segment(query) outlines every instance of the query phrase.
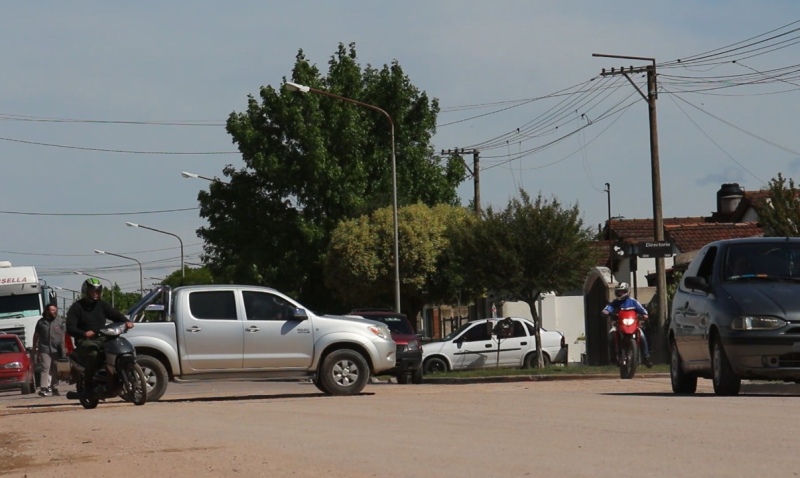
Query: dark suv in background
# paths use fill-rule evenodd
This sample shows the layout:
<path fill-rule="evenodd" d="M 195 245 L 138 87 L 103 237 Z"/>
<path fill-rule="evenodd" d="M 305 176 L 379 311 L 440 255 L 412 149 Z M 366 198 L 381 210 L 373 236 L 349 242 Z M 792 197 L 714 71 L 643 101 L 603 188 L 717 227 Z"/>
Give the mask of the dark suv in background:
<path fill-rule="evenodd" d="M 396 360 L 395 368 L 387 370 L 381 373 L 395 376 L 398 383 L 403 384 L 411 383 L 418 384 L 422 383 L 423 378 L 422 363 L 422 349 L 420 339 L 415 333 L 405 314 L 395 312 L 389 309 L 368 308 L 370 309 L 355 309 L 348 314 L 380 322 L 388 326 L 391 332 L 392 338 L 397 345 Z"/>

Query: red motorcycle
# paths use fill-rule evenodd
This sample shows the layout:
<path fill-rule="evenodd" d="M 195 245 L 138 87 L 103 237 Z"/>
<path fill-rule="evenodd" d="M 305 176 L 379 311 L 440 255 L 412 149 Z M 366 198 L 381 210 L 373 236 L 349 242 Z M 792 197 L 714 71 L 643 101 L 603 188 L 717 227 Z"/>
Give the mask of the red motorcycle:
<path fill-rule="evenodd" d="M 640 348 L 641 334 L 639 330 L 639 316 L 636 310 L 620 310 L 617 314 L 615 341 L 615 348 L 617 352 L 617 359 L 620 369 L 620 377 L 623 379 L 630 379 L 634 376 L 641 357 Z"/>

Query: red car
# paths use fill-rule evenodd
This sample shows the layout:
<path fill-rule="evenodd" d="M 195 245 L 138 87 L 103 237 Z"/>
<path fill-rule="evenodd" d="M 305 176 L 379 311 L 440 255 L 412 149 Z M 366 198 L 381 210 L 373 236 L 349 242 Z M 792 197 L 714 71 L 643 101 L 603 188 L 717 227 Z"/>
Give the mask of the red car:
<path fill-rule="evenodd" d="M 23 344 L 17 335 L 11 334 L 0 334 L 0 390 L 5 390 L 19 388 L 21 389 L 22 394 L 31 394 L 35 389 L 34 368 L 30 358 Z"/>

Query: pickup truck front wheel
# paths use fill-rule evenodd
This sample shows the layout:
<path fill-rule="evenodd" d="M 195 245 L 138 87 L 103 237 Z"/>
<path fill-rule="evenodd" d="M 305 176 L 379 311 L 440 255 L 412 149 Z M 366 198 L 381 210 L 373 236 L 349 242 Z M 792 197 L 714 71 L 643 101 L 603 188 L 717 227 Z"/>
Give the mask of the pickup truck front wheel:
<path fill-rule="evenodd" d="M 319 378 L 323 391 L 331 395 L 351 395 L 360 393 L 369 381 L 370 371 L 366 360 L 357 352 L 347 349 L 332 351 L 323 361 L 319 374 Z"/>
<path fill-rule="evenodd" d="M 143 371 L 147 388 L 146 396 L 148 402 L 153 402 L 158 400 L 163 396 L 166 391 L 169 377 L 165 367 L 158 359 L 147 355 L 139 355 L 136 360 Z"/>

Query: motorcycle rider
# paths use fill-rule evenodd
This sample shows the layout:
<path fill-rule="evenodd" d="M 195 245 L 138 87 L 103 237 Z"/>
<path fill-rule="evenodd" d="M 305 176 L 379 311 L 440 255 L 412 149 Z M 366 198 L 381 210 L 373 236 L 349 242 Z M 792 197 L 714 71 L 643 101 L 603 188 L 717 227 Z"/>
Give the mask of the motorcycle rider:
<path fill-rule="evenodd" d="M 620 282 L 615 289 L 615 299 L 610 302 L 601 312 L 604 317 L 612 313 L 616 314 L 621 310 L 636 310 L 639 315 L 642 316 L 642 320 L 647 320 L 648 316 L 647 310 L 635 299 L 630 296 L 630 288 L 629 284 L 625 282 Z M 640 325 L 639 330 L 644 363 L 649 369 L 653 365 L 650 359 L 649 348 L 647 340 Z M 616 344 L 615 331 L 613 327 L 609 334 L 610 345 Z M 617 357 L 617 352 L 615 349 L 613 356 Z"/>
<path fill-rule="evenodd" d="M 135 326 L 128 318 L 101 299 L 103 288 L 102 283 L 96 278 L 88 278 L 81 286 L 82 298 L 71 305 L 67 314 L 67 332 L 76 339 L 76 352 L 85 368 L 85 390 L 91 390 L 93 386 L 93 377 L 99 366 L 103 345 L 107 338 L 99 335 L 98 330 L 104 327 L 107 319 L 116 322 L 126 322 L 127 329 Z"/>

